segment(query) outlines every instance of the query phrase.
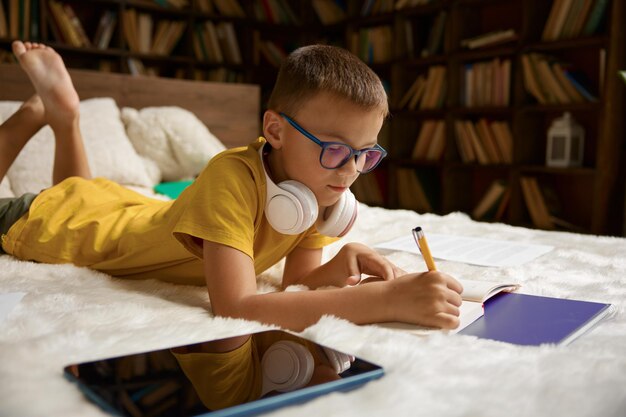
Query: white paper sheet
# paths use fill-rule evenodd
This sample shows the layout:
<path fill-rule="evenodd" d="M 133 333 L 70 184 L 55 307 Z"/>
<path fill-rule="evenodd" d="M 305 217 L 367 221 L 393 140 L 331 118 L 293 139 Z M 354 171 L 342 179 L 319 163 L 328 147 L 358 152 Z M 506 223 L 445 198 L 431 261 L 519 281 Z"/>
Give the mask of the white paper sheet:
<path fill-rule="evenodd" d="M 482 266 L 509 267 L 521 265 L 537 258 L 551 251 L 554 247 L 546 245 L 520 243 L 509 241 L 429 233 L 427 239 L 432 254 L 435 259 L 453 261 Z M 390 241 L 375 245 L 375 248 L 402 251 L 419 254 L 419 250 L 411 234 Z"/>
<path fill-rule="evenodd" d="M 11 293 L 6 293 L 0 294 L 0 325 L 6 319 L 9 314 L 19 303 L 22 299 L 26 293 L 22 292 L 15 292 Z"/>

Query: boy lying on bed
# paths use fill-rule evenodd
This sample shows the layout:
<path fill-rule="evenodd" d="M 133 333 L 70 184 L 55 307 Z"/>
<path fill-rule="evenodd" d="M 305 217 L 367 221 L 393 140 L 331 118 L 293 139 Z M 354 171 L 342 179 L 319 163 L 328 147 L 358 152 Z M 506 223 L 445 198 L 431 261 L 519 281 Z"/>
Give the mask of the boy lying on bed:
<path fill-rule="evenodd" d="M 264 136 L 246 147 L 228 150 L 213 158 L 196 180 L 177 200 L 165 202 L 148 198 L 102 178 L 91 179 L 79 128 L 79 98 L 60 56 L 51 48 L 40 44 L 16 41 L 12 48 L 20 64 L 29 77 L 37 93 L 0 127 L 0 180 L 29 139 L 47 123 L 54 132 L 56 144 L 52 187 L 38 193 L 0 201 L 0 228 L 3 251 L 21 259 L 47 263 L 69 263 L 85 266 L 122 278 L 142 279 L 155 278 L 180 284 L 206 284 L 214 314 L 260 321 L 299 331 L 317 322 L 326 313 L 361 324 L 390 321 L 399 321 L 441 328 L 458 327 L 461 285 L 453 278 L 441 272 L 405 273 L 373 250 L 361 244 L 348 243 L 327 263 L 321 264 L 323 247 L 347 232 L 356 217 L 356 203 L 348 188 L 360 174 L 373 170 L 386 153 L 377 143 L 377 136 L 388 113 L 387 96 L 378 77 L 362 62 L 343 49 L 327 46 L 310 46 L 296 50 L 283 63 L 263 121 Z M 344 287 L 317 291 L 280 292 L 257 294 L 256 276 L 286 256 L 282 286 L 301 284 L 313 289 L 323 286 Z M 375 282 L 357 286 L 363 273 L 381 278 Z"/>

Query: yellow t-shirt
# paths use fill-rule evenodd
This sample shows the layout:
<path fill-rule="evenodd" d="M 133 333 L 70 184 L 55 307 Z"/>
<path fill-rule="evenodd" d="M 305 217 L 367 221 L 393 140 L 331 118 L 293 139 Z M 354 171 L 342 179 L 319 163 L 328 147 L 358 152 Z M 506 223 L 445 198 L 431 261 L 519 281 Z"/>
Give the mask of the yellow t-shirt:
<path fill-rule="evenodd" d="M 161 201 L 147 197 L 102 178 L 87 180 L 76 177 L 69 178 L 57 185 L 45 190 L 34 200 L 28 213 L 15 223 L 4 237 L 2 244 L 4 251 L 21 259 L 49 263 L 71 263 L 102 271 L 114 276 L 139 279 L 153 278 L 175 283 L 204 285 L 201 241 L 192 238 L 203 239 L 235 248 L 252 257 L 257 275 L 272 266 L 296 247 L 321 248 L 336 240 L 319 234 L 313 226 L 300 235 L 284 235 L 275 231 L 265 219 L 266 181 L 258 150 L 266 141 L 261 137 L 249 146 L 226 151 L 214 157 L 195 181 L 175 201 Z"/>

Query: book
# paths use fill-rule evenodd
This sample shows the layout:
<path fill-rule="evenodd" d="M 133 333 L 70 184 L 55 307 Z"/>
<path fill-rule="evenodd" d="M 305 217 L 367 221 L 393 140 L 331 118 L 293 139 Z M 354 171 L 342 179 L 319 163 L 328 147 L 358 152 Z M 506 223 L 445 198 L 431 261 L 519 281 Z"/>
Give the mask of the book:
<path fill-rule="evenodd" d="M 488 216 L 489 212 L 493 212 L 494 218 L 499 206 L 499 204 L 504 197 L 508 188 L 506 182 L 502 180 L 495 180 L 490 185 L 481 199 L 471 212 L 472 217 L 478 220 Z"/>
<path fill-rule="evenodd" d="M 113 30 L 117 22 L 117 15 L 115 11 L 106 10 L 102 15 L 99 21 L 97 29 L 93 39 L 93 43 L 97 48 L 102 49 L 107 49 L 109 46 L 113 32 Z"/>
<path fill-rule="evenodd" d="M 484 47 L 491 46 L 508 42 L 514 41 L 518 39 L 518 35 L 516 34 L 514 29 L 508 29 L 506 30 L 502 30 L 485 33 L 475 37 L 464 39 L 461 42 L 461 46 L 470 49 L 474 49 Z"/>
<path fill-rule="evenodd" d="M 346 17 L 346 13 L 344 9 L 338 3 L 333 0 L 313 0 L 312 5 L 319 19 L 323 25 L 329 25 L 337 23 L 345 19 Z"/>
<path fill-rule="evenodd" d="M 429 120 L 425 120 L 422 125 L 413 149 L 411 156 L 414 159 L 425 159 L 428 152 L 429 147 L 436 130 L 439 122 L 443 123 L 443 121 Z"/>
<path fill-rule="evenodd" d="M 471 144 L 478 163 L 482 165 L 486 165 L 494 162 L 490 160 L 488 155 L 482 142 L 477 132 L 473 123 L 469 120 L 465 120 L 463 124 L 465 128 L 466 135 L 469 139 Z"/>
<path fill-rule="evenodd" d="M 540 86 L 539 81 L 538 75 L 536 69 L 531 62 L 529 54 L 525 54 L 521 56 L 523 72 L 523 82 L 525 90 L 533 96 L 541 104 L 545 104 L 549 102 Z"/>
<path fill-rule="evenodd" d="M 516 291 L 521 286 L 516 283 L 504 282 L 480 281 L 457 279 L 463 287 L 463 291 L 461 295 L 463 301 L 460 307 L 460 324 L 456 329 L 448 330 L 452 334 L 460 332 L 482 317 L 484 313 L 483 305 L 486 301 L 500 293 Z M 426 327 L 407 323 L 397 322 L 387 322 L 377 324 L 375 326 L 402 331 L 417 335 L 423 335 L 434 329 Z"/>
<path fill-rule="evenodd" d="M 595 33 L 598 28 L 601 21 L 606 12 L 608 4 L 608 0 L 596 0 L 586 22 L 582 31 L 582 35 L 591 35 Z"/>
<path fill-rule="evenodd" d="M 504 121 L 494 121 L 489 124 L 490 131 L 491 130 L 498 145 L 498 149 L 500 150 L 501 157 L 503 158 L 502 162 L 507 163 L 513 163 L 513 139 L 511 130 L 510 130 L 508 122 Z"/>
<path fill-rule="evenodd" d="M 403 168 L 397 170 L 396 176 L 397 176 L 398 199 L 399 203 L 402 208 L 411 209 L 420 213 L 432 212 L 433 209 L 422 184 L 416 173 L 413 169 Z"/>
<path fill-rule="evenodd" d="M 573 0 L 573 1 L 568 11 L 561 31 L 558 35 L 558 39 L 567 39 L 573 37 L 573 27 L 576 22 L 576 19 L 579 15 L 583 6 L 583 2 L 586 0 Z"/>
<path fill-rule="evenodd" d="M 555 226 L 543 196 L 538 185 L 537 179 L 533 177 L 520 177 L 520 183 L 525 201 L 532 221 L 535 226 L 542 229 L 554 230 Z"/>
<path fill-rule="evenodd" d="M 442 48 L 445 31 L 445 27 L 447 18 L 447 14 L 446 11 L 441 11 L 434 20 L 430 29 L 426 43 L 426 47 L 421 51 L 421 56 L 426 57 L 438 54 Z"/>
<path fill-rule="evenodd" d="M 457 144 L 457 149 L 462 161 L 465 163 L 471 163 L 476 161 L 476 156 L 471 142 L 471 138 L 467 134 L 464 126 L 464 122 L 460 120 L 454 120 L 455 135 L 455 139 Z"/>
<path fill-rule="evenodd" d="M 77 44 L 76 46 L 85 47 L 91 47 L 91 42 L 87 36 L 83 26 L 80 20 L 75 13 L 72 7 L 68 4 L 63 4 L 62 10 L 66 18 L 69 22 L 72 28 Z"/>
<path fill-rule="evenodd" d="M 486 302 L 484 308 L 484 315 L 457 333 L 467 335 L 521 345 L 534 346 L 545 344 L 567 345 L 597 325 L 600 321 L 609 316 L 616 309 L 611 304 L 515 293 L 501 293 Z"/>
<path fill-rule="evenodd" d="M 584 25 L 588 17 L 592 7 L 595 3 L 595 0 L 583 0 L 583 4 L 581 7 L 580 11 L 576 17 L 572 26 L 572 36 L 576 37 L 580 36 Z"/>

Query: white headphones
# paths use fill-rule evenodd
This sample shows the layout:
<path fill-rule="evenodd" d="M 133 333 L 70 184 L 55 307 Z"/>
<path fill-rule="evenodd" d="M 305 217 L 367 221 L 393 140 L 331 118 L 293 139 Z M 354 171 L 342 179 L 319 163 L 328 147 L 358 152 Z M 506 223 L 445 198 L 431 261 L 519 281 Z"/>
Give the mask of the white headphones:
<path fill-rule="evenodd" d="M 312 353 L 303 345 L 293 341 L 283 340 L 272 344 L 263 356 L 261 363 L 263 378 L 261 397 L 271 391 L 288 392 L 303 387 L 310 382 L 315 365 Z M 324 352 L 334 370 L 339 374 L 349 369 L 354 358 L 342 353 L 323 347 Z"/>
<path fill-rule="evenodd" d="M 260 148 L 259 152 L 266 179 L 267 189 L 267 196 L 265 208 L 265 216 L 272 227 L 280 233 L 291 235 L 300 234 L 312 226 L 318 218 L 318 205 L 314 193 L 302 183 L 292 180 L 283 181 L 277 185 L 271 179 L 265 166 L 264 153 L 265 145 Z M 326 236 L 337 237 L 343 236 L 350 230 L 356 219 L 358 211 L 358 204 L 352 192 L 348 189 L 341 196 L 338 202 L 332 206 L 326 208 L 317 226 L 318 232 Z"/>

